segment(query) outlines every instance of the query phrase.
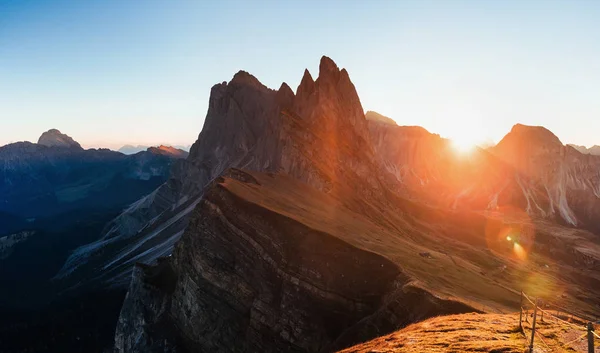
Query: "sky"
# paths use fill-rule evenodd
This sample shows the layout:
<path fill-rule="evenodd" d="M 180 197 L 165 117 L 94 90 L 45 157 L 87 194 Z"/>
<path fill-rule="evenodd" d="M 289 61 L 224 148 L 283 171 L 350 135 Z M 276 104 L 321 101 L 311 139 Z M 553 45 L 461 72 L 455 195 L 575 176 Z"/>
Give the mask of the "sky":
<path fill-rule="evenodd" d="M 248 71 L 269 87 L 277 89 L 283 81 L 296 88 L 306 67 L 316 78 L 320 57 L 325 54 L 347 69 L 365 108 L 391 117 L 401 125 L 419 125 L 445 137 L 477 142 L 497 142 L 517 123 L 546 126 L 564 142 L 588 145 L 600 144 L 600 15 L 600 1 L 522 1 L 385 0 L 303 1 L 97 0 L 0 0 L 0 145 L 25 140 L 36 142 L 42 132 L 55 127 L 87 147 L 118 147 L 124 144 L 191 144 L 196 140 L 205 119 L 211 85 L 228 80 L 240 69 Z"/>

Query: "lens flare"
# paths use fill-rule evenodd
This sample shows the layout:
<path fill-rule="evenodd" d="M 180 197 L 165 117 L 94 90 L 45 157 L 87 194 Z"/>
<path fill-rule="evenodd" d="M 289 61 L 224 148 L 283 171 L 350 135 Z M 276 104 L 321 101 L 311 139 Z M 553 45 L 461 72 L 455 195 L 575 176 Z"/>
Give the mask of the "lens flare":
<path fill-rule="evenodd" d="M 530 252 L 535 241 L 535 227 L 533 223 L 526 212 L 518 208 L 507 206 L 502 206 L 497 208 L 494 212 L 489 214 L 486 220 L 485 231 L 486 241 L 488 249 L 501 256 L 505 256 L 523 262 L 527 259 Z"/>
<path fill-rule="evenodd" d="M 513 252 L 518 259 L 522 260 L 526 260 L 527 258 L 527 253 L 523 247 L 519 244 L 515 242 L 513 246 Z"/>

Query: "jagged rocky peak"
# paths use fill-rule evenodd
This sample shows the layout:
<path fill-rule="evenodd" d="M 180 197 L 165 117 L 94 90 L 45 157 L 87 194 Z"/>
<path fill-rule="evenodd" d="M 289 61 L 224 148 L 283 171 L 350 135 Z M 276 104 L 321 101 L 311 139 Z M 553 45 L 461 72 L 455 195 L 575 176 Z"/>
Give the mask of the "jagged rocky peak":
<path fill-rule="evenodd" d="M 299 95 L 306 94 L 310 94 L 314 90 L 314 86 L 315 82 L 312 76 L 308 70 L 309 69 L 305 69 L 300 85 L 298 86 L 296 94 Z"/>
<path fill-rule="evenodd" d="M 329 57 L 323 56 L 320 61 L 318 78 L 314 81 L 307 69 L 297 90 L 294 108 L 295 112 L 310 123 L 318 125 L 321 129 L 329 131 L 342 131 L 350 129 L 364 138 L 367 133 L 367 125 L 361 103 L 354 85 L 351 81 L 347 71 L 338 67 Z"/>
<path fill-rule="evenodd" d="M 59 130 L 55 129 L 50 129 L 42 134 L 38 140 L 38 144 L 50 147 L 62 147 L 82 149 L 79 143 L 75 141 L 69 136 L 60 132 Z"/>
<path fill-rule="evenodd" d="M 365 118 L 369 121 L 374 121 L 388 124 L 393 125 L 397 125 L 395 121 L 392 119 L 388 117 L 373 111 L 367 111 L 365 114 Z"/>
<path fill-rule="evenodd" d="M 326 56 L 323 56 L 320 61 L 319 70 L 319 78 L 323 79 L 325 77 L 331 76 L 336 77 L 340 74 L 340 70 L 335 62 L 330 58 Z"/>
<path fill-rule="evenodd" d="M 277 92 L 277 103 L 284 109 L 290 109 L 293 105 L 295 97 L 294 93 L 287 83 L 283 82 Z"/>
<path fill-rule="evenodd" d="M 243 70 L 240 70 L 235 74 L 230 82 L 230 84 L 239 85 L 248 85 L 256 88 L 263 89 L 267 89 L 267 87 L 260 82 L 256 77 L 249 73 Z"/>

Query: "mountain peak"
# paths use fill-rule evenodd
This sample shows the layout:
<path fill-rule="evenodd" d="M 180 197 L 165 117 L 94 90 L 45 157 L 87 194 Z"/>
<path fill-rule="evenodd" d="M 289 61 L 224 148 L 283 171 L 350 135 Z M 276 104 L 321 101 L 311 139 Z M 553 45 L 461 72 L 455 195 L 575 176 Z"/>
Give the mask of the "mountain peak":
<path fill-rule="evenodd" d="M 267 87 L 260 82 L 256 77 L 245 71 L 241 70 L 236 73 L 232 79 L 229 84 L 239 84 L 252 86 L 256 88 L 262 89 L 266 89 Z"/>
<path fill-rule="evenodd" d="M 294 93 L 287 83 L 283 82 L 277 92 L 277 100 L 281 107 L 284 108 L 288 108 L 292 106 L 294 101 L 295 96 Z"/>
<path fill-rule="evenodd" d="M 533 126 L 521 124 L 515 124 L 512 128 L 510 132 L 502 140 L 499 144 L 508 139 L 510 140 L 519 139 L 519 140 L 524 139 L 531 141 L 531 143 L 537 144 L 541 146 L 552 147 L 562 147 L 563 145 L 559 138 L 553 133 L 549 130 L 542 126 Z"/>
<path fill-rule="evenodd" d="M 301 82 L 297 89 L 296 94 L 298 96 L 310 95 L 314 89 L 315 82 L 307 68 L 305 69 Z"/>
<path fill-rule="evenodd" d="M 50 129 L 42 134 L 38 140 L 38 144 L 50 147 L 61 147 L 82 149 L 79 143 L 75 141 L 69 136 L 60 132 L 58 129 Z"/>
<path fill-rule="evenodd" d="M 322 56 L 319 67 L 319 77 L 321 77 L 331 75 L 338 75 L 340 71 L 336 63 L 330 58 L 326 56 Z"/>

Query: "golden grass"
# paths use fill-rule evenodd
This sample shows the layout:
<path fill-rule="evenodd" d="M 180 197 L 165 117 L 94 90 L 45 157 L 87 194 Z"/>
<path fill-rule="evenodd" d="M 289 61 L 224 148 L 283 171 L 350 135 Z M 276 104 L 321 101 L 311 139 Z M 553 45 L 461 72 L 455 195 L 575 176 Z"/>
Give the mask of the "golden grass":
<path fill-rule="evenodd" d="M 531 332 L 531 325 L 524 322 L 524 333 L 518 329 L 518 314 L 464 314 L 433 318 L 410 326 L 394 333 L 345 349 L 339 352 L 348 353 L 439 352 L 489 352 L 522 353 L 528 350 Z M 566 345 L 570 341 L 580 336 L 582 332 L 566 325 L 547 320 L 537 322 L 538 331 L 543 338 L 536 335 L 534 342 L 534 352 L 584 352 L 588 348 L 585 339 Z"/>

